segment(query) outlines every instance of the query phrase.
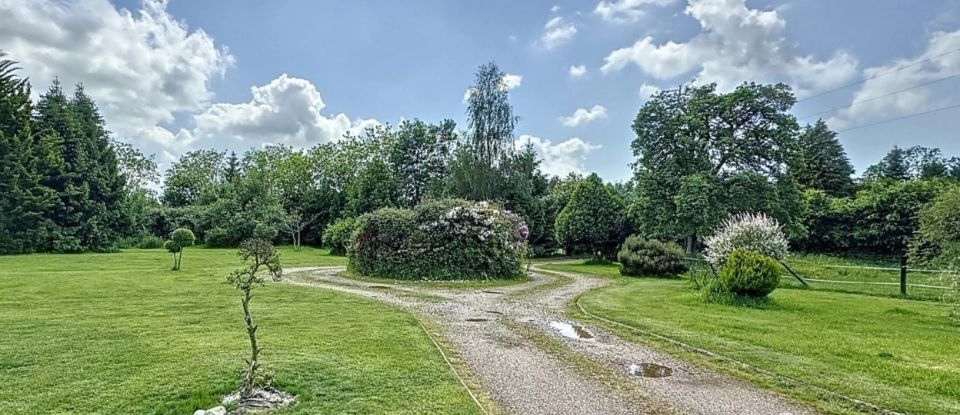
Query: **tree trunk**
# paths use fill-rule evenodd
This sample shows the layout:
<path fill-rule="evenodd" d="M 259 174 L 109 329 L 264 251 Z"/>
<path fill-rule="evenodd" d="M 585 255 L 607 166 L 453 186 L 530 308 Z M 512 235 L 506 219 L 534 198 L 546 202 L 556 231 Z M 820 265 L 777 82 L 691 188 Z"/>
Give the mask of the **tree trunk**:
<path fill-rule="evenodd" d="M 686 239 L 686 252 L 688 255 L 693 253 L 693 249 L 694 245 L 695 237 L 694 235 L 689 235 Z"/>
<path fill-rule="evenodd" d="M 241 391 L 241 398 L 244 399 L 251 396 L 255 385 L 256 373 L 259 367 L 258 356 L 261 350 L 257 344 L 256 333 L 257 327 L 253 322 L 252 318 L 249 312 L 249 303 L 252 297 L 250 290 L 248 289 L 244 291 L 244 296 L 242 300 L 242 306 L 244 314 L 244 318 L 251 346 L 251 357 L 248 363 L 248 369 L 244 379 Z"/>

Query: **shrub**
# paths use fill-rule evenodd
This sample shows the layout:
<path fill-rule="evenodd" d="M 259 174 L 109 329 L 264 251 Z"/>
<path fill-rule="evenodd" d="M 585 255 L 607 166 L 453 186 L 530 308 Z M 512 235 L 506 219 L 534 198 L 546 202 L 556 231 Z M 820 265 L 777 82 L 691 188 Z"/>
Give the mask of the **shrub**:
<path fill-rule="evenodd" d="M 718 271 L 717 281 L 723 289 L 737 295 L 752 297 L 765 297 L 778 286 L 780 279 L 780 268 L 778 262 L 771 258 L 760 253 L 748 251 L 743 249 L 736 249 L 730 255 Z"/>
<path fill-rule="evenodd" d="M 204 236 L 204 241 L 206 246 L 212 248 L 223 248 L 233 246 L 235 242 L 226 229 L 218 226 L 207 231 Z"/>
<path fill-rule="evenodd" d="M 686 271 L 687 267 L 682 260 L 684 251 L 676 244 L 644 239 L 637 236 L 630 236 L 624 242 L 617 257 L 621 265 L 620 274 L 627 276 L 634 276 L 653 275 L 658 276 L 675 275 Z"/>
<path fill-rule="evenodd" d="M 723 222 L 713 235 L 705 238 L 705 258 L 714 265 L 722 265 L 735 250 L 740 249 L 759 253 L 777 260 L 785 258 L 788 254 L 788 242 L 780 226 L 776 220 L 762 213 L 758 214 L 743 213 L 733 215 Z"/>
<path fill-rule="evenodd" d="M 393 278 L 423 280 L 484 279 L 515 278 L 523 275 L 522 265 L 525 242 L 521 234 L 523 225 L 518 216 L 486 202 L 471 202 L 447 199 L 426 202 L 411 210 L 386 208 L 358 217 L 352 241 L 348 248 L 350 269 L 365 275 Z"/>
<path fill-rule="evenodd" d="M 195 236 L 191 230 L 183 228 L 178 228 L 171 233 L 171 240 L 167 241 L 163 246 L 174 255 L 174 263 L 173 270 L 179 270 L 181 262 L 183 248 L 193 245 L 196 239 Z"/>
<path fill-rule="evenodd" d="M 163 247 L 164 243 L 163 239 L 154 235 L 145 235 L 137 242 L 136 247 L 140 249 L 158 249 Z"/>
<path fill-rule="evenodd" d="M 329 248 L 332 255 L 345 255 L 358 221 L 354 218 L 341 218 L 327 226 L 323 232 L 322 241 L 323 245 Z"/>

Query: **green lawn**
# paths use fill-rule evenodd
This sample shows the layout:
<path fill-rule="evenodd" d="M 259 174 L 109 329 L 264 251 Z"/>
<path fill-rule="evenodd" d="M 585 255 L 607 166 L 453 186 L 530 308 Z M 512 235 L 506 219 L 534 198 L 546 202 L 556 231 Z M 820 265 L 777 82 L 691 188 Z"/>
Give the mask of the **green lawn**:
<path fill-rule="evenodd" d="M 706 304 L 699 300 L 686 279 L 619 278 L 612 285 L 589 292 L 581 298 L 581 304 L 590 312 L 608 319 L 656 333 L 815 385 L 897 411 L 915 414 L 960 413 L 960 328 L 950 324 L 945 306 L 941 303 L 808 290 L 779 289 L 771 295 L 772 302 L 763 309 Z M 821 401 L 813 394 L 754 377 L 754 381 L 811 403 L 827 412 L 845 412 L 833 402 Z M 609 277 L 618 276 L 616 265 L 550 265 L 552 269 Z M 750 378 L 748 374 L 718 363 L 720 368 Z M 659 343 L 666 350 L 680 350 Z M 652 339 L 637 339 L 658 344 Z"/>
<path fill-rule="evenodd" d="M 238 375 L 249 347 L 241 317 L 239 293 L 223 282 L 227 273 L 240 263 L 235 250 L 189 248 L 184 251 L 181 272 L 169 271 L 171 256 L 161 250 L 132 250 L 117 254 L 0 256 L 0 328 L 0 414 L 37 414 L 94 413 L 181 414 L 217 405 L 220 396 L 239 387 Z M 256 291 L 251 307 L 259 329 L 263 365 L 275 373 L 277 386 L 299 395 L 300 402 L 280 414 L 353 413 L 459 413 L 480 413 L 413 316 L 369 300 L 319 289 L 270 283 Z M 341 265 L 345 259 L 326 255 L 325 251 L 305 249 L 298 253 L 284 248 L 281 258 L 284 266 Z"/>

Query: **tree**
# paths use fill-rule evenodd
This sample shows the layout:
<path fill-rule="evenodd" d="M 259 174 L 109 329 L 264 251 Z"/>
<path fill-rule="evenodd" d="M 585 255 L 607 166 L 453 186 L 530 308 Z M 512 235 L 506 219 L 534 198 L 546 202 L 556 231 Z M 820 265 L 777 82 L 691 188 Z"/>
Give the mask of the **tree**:
<path fill-rule="evenodd" d="M 397 197 L 396 192 L 398 188 L 397 181 L 386 164 L 378 159 L 369 164 L 356 181 L 347 188 L 347 210 L 353 217 L 385 207 L 395 207 Z"/>
<path fill-rule="evenodd" d="M 428 193 L 439 193 L 441 183 L 447 172 L 447 167 L 455 141 L 458 139 L 455 129 L 457 125 L 450 119 L 435 125 L 418 120 L 404 121 L 400 124 L 396 134 L 396 141 L 390 149 L 388 157 L 389 165 L 399 181 L 399 198 L 403 206 L 410 208 L 418 204 Z"/>
<path fill-rule="evenodd" d="M 194 233 L 188 229 L 180 228 L 173 231 L 171 235 L 171 239 L 164 244 L 165 248 L 174 255 L 174 263 L 173 270 L 179 270 L 181 263 L 183 249 L 194 244 L 196 239 Z"/>
<path fill-rule="evenodd" d="M 918 216 L 918 228 L 910 244 L 910 257 L 921 262 L 931 262 L 940 265 L 958 265 L 960 258 L 960 188 L 956 185 L 950 185 L 943 190 L 933 201 L 922 209 Z"/>
<path fill-rule="evenodd" d="M 799 137 L 799 153 L 794 162 L 791 170 L 798 183 L 803 187 L 822 190 L 828 194 L 835 196 L 848 195 L 853 191 L 854 187 L 852 176 L 854 169 L 847 156 L 842 146 L 836 138 L 836 133 L 830 130 L 822 120 L 818 120 L 813 126 L 807 125 Z"/>
<path fill-rule="evenodd" d="M 637 188 L 636 199 L 630 209 L 637 226 L 645 236 L 668 240 L 687 239 L 688 247 L 693 246 L 696 236 L 728 213 L 720 200 L 706 200 L 698 191 L 705 191 L 712 182 L 719 188 L 725 187 L 725 181 L 741 173 L 750 173 L 776 180 L 797 152 L 797 123 L 788 111 L 796 100 L 788 87 L 782 84 L 768 85 L 745 83 L 729 93 L 716 93 L 716 85 L 689 86 L 656 94 L 641 108 L 633 124 L 637 136 L 631 145 L 637 160 L 634 165 Z"/>
<path fill-rule="evenodd" d="M 33 108 L 30 98 L 30 87 L 27 80 L 16 76 L 16 63 L 4 58 L 5 54 L 0 50 L 0 213 L 0 253 L 25 253 L 45 249 L 44 243 L 52 238 L 56 226 L 46 215 L 56 202 L 57 193 L 47 185 L 46 175 L 58 166 L 59 160 L 54 153 L 53 138 L 48 134 L 41 134 L 33 129 L 31 115 Z"/>
<path fill-rule="evenodd" d="M 240 255 L 246 266 L 233 271 L 227 278 L 227 283 L 232 285 L 243 293 L 241 301 L 244 320 L 251 347 L 251 356 L 247 364 L 240 393 L 241 401 L 251 397 L 258 382 L 260 365 L 258 360 L 262 349 L 258 344 L 256 334 L 258 327 L 254 322 L 250 312 L 250 304 L 253 289 L 264 284 L 264 279 L 257 273 L 264 267 L 275 282 L 282 278 L 282 268 L 279 260 L 279 256 L 272 244 L 268 241 L 260 239 L 253 239 L 244 242 L 241 246 Z"/>
<path fill-rule="evenodd" d="M 907 180 L 911 178 L 906 158 L 907 152 L 895 145 L 879 163 L 868 167 L 865 173 L 865 177 L 869 179 Z"/>
<path fill-rule="evenodd" d="M 556 226 L 558 237 L 568 254 L 576 254 L 589 253 L 594 255 L 595 259 L 603 261 L 613 259 L 617 248 L 625 235 L 625 208 L 622 201 L 608 188 L 604 186 L 599 176 L 593 174 L 577 185 L 571 196 L 569 201 L 557 217 Z"/>
<path fill-rule="evenodd" d="M 506 83 L 506 75 L 493 61 L 480 67 L 477 72 L 474 85 L 468 89 L 467 102 L 468 106 L 467 113 L 468 137 L 469 143 L 481 163 L 489 167 L 495 166 L 503 156 L 513 151 L 513 135 L 517 119 L 513 114 L 512 107 L 509 102 L 508 87 Z"/>
<path fill-rule="evenodd" d="M 161 198 L 165 205 L 172 207 L 179 207 L 200 204 L 204 191 L 208 190 L 213 186 L 225 180 L 224 152 L 213 150 L 195 150 L 186 153 L 166 171 L 163 193 Z"/>

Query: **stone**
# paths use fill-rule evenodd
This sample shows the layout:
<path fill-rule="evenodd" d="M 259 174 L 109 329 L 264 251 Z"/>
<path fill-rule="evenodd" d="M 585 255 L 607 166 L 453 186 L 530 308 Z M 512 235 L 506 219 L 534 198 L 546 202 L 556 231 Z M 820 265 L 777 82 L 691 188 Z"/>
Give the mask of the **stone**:
<path fill-rule="evenodd" d="M 217 406 L 206 411 L 204 415 L 226 415 L 227 413 L 226 408 L 223 406 Z"/>
<path fill-rule="evenodd" d="M 206 415 L 206 411 L 201 409 L 194 411 L 193 415 Z"/>

